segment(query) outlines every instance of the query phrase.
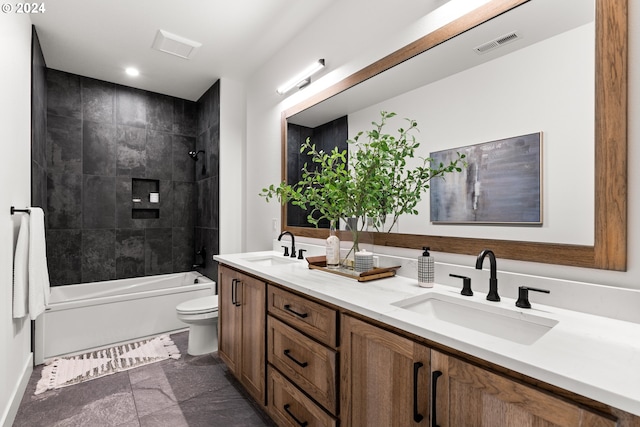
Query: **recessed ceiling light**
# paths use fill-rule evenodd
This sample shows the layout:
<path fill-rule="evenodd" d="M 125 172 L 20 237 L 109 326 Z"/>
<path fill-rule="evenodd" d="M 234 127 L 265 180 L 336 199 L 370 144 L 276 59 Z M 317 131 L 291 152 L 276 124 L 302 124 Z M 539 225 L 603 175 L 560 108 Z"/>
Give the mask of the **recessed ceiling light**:
<path fill-rule="evenodd" d="M 140 73 L 138 69 L 131 67 L 129 67 L 125 69 L 126 74 L 130 76 L 135 77 L 139 75 Z"/>

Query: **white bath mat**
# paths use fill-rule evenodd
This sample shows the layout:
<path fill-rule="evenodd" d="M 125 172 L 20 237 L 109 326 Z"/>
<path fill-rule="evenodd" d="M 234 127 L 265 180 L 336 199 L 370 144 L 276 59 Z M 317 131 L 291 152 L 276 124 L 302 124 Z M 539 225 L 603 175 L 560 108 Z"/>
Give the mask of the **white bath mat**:
<path fill-rule="evenodd" d="M 36 387 L 35 395 L 50 389 L 55 389 L 98 378 L 170 358 L 179 359 L 181 355 L 178 349 L 168 335 L 163 335 L 154 338 L 93 351 L 79 355 L 56 358 L 46 364 L 42 371 L 42 376 Z"/>

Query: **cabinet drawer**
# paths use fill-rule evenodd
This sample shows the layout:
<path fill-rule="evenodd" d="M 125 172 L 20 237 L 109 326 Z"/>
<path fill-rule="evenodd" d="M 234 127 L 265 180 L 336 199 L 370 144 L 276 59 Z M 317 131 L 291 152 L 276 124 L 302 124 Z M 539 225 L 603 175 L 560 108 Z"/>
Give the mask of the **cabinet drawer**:
<path fill-rule="evenodd" d="M 336 427 L 336 420 L 332 416 L 328 414 L 306 396 L 294 385 L 278 372 L 270 366 L 268 368 L 268 404 L 267 409 L 269 414 L 278 426 L 299 427 L 302 425 L 309 427 Z"/>
<path fill-rule="evenodd" d="M 267 353 L 268 361 L 314 399 L 335 415 L 337 407 L 336 352 L 314 341 L 272 316 L 268 316 L 267 327 L 268 344 Z"/>
<path fill-rule="evenodd" d="M 337 311 L 306 299 L 271 285 L 268 288 L 268 311 L 293 326 L 310 336 L 322 342 L 331 347 L 337 346 Z"/>

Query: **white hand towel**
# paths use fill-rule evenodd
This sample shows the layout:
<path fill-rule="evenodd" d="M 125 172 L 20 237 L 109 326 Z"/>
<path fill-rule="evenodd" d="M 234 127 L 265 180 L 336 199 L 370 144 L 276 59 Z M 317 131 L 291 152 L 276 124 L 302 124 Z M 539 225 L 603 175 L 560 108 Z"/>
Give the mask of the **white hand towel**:
<path fill-rule="evenodd" d="M 29 219 L 28 215 L 22 215 L 18 237 L 14 260 L 13 293 L 13 318 L 21 318 L 27 316 L 28 301 L 27 297 L 28 293 L 28 256 L 29 234 Z"/>
<path fill-rule="evenodd" d="M 31 319 L 35 320 L 39 315 L 43 313 L 49 301 L 50 291 L 50 286 L 46 255 L 46 247 L 44 223 L 44 213 L 41 208 L 31 207 L 30 212 L 29 254 L 29 312 Z"/>

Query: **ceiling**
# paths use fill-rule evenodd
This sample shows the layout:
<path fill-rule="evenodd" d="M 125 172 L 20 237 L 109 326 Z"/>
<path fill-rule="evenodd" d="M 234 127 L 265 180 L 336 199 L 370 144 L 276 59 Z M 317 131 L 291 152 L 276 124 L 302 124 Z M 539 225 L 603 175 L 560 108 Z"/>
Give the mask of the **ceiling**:
<path fill-rule="evenodd" d="M 30 15 L 36 28 L 48 67 L 59 70 L 195 101 L 217 80 L 223 76 L 242 81 L 250 76 L 265 62 L 336 0 L 315 0 L 311 1 L 289 0 L 134 0 L 58 0 L 46 4 L 46 13 Z M 155 50 L 151 48 L 159 29 L 202 44 L 192 59 L 185 59 Z M 134 78 L 127 76 L 123 69 L 131 66 L 138 68 L 141 74 Z"/>

